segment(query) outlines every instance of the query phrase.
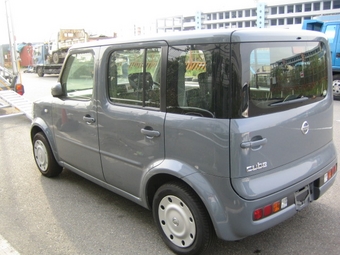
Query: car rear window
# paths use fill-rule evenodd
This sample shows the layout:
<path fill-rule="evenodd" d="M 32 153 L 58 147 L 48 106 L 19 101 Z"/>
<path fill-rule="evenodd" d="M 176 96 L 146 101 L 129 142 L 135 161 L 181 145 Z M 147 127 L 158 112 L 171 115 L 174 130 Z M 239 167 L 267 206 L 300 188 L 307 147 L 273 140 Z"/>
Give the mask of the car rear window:
<path fill-rule="evenodd" d="M 328 83 L 327 74 L 327 58 L 325 46 L 320 42 L 293 42 L 267 43 L 242 43 L 238 45 L 240 58 L 242 65 L 239 71 L 240 75 L 234 79 L 234 84 L 240 87 L 241 109 L 239 117 L 248 117 L 261 115 L 294 108 L 321 100 L 326 96 Z"/>

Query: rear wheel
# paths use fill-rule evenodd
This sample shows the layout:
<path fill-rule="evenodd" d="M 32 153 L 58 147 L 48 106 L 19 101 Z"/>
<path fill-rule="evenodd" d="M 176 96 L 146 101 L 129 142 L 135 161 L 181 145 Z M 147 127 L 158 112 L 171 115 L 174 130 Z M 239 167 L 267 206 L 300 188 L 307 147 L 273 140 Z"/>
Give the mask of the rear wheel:
<path fill-rule="evenodd" d="M 54 64 L 58 64 L 59 62 L 59 57 L 58 52 L 54 52 L 52 56 L 52 59 Z"/>
<path fill-rule="evenodd" d="M 153 213 L 155 222 L 164 242 L 166 243 L 169 248 L 177 254 L 200 254 L 207 250 L 212 242 L 214 234 L 211 222 L 207 212 L 202 202 L 193 190 L 184 184 L 179 182 L 171 182 L 160 187 L 155 194 L 153 202 Z"/>
<path fill-rule="evenodd" d="M 47 177 L 53 177 L 58 175 L 62 172 L 62 168 L 57 162 L 55 159 L 49 144 L 47 140 L 44 135 L 40 132 L 34 136 L 33 141 L 33 152 L 36 164 L 41 174 Z"/>

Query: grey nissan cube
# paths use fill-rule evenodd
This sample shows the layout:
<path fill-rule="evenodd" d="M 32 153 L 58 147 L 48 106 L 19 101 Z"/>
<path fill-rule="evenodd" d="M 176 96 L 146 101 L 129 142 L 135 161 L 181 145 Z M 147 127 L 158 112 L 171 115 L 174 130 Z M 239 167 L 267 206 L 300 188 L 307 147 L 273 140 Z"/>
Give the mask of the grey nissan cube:
<path fill-rule="evenodd" d="M 216 236 L 223 240 L 236 240 L 261 232 L 288 219 L 324 194 L 333 185 L 337 172 L 337 156 L 333 140 L 333 102 L 331 61 L 328 43 L 323 34 L 309 31 L 250 29 L 231 29 L 163 34 L 152 37 L 106 40 L 73 46 L 68 53 L 57 83 L 51 90 L 53 97 L 34 102 L 34 117 L 30 132 L 35 161 L 42 175 L 52 177 L 59 175 L 66 168 L 152 211 L 155 223 L 165 244 L 176 254 L 198 254 L 207 251 Z"/>

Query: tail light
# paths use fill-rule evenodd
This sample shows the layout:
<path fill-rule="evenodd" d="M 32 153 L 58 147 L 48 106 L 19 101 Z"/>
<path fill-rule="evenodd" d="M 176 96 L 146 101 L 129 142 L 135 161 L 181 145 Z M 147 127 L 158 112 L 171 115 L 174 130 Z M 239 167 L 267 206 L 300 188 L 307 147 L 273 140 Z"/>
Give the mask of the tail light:
<path fill-rule="evenodd" d="M 23 95 L 24 93 L 24 86 L 21 84 L 16 84 L 15 87 L 15 93 L 16 91 L 19 95 Z"/>
<path fill-rule="evenodd" d="M 289 198 L 285 197 L 284 198 L 271 204 L 269 204 L 261 208 L 256 209 L 253 213 L 253 220 L 256 221 L 269 216 L 280 211 L 281 210 L 287 207 L 288 203 L 288 199 Z"/>
<path fill-rule="evenodd" d="M 332 170 L 330 170 L 325 174 L 324 175 L 324 183 L 325 183 L 333 177 L 337 171 L 337 164 L 335 165 L 330 169 Z"/>

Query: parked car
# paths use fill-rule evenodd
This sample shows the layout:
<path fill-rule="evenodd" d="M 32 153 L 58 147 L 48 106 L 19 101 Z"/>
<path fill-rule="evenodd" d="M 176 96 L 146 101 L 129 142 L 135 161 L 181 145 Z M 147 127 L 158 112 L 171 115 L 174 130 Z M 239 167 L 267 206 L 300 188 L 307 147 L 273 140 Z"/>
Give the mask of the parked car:
<path fill-rule="evenodd" d="M 35 161 L 42 175 L 49 177 L 57 176 L 66 168 L 152 211 L 159 232 L 167 246 L 176 254 L 198 254 L 208 250 L 215 235 L 222 240 L 236 240 L 261 232 L 288 219 L 324 194 L 333 185 L 337 172 L 337 160 L 333 137 L 333 102 L 330 55 L 328 43 L 323 34 L 307 31 L 253 29 L 243 30 L 234 29 L 204 32 L 187 32 L 151 37 L 140 37 L 127 40 L 108 40 L 75 46 L 69 50 L 57 84 L 52 89 L 52 98 L 42 99 L 34 103 L 34 117 L 31 129 L 31 136 Z M 122 69 L 123 59 L 128 59 L 129 64 Z"/>

